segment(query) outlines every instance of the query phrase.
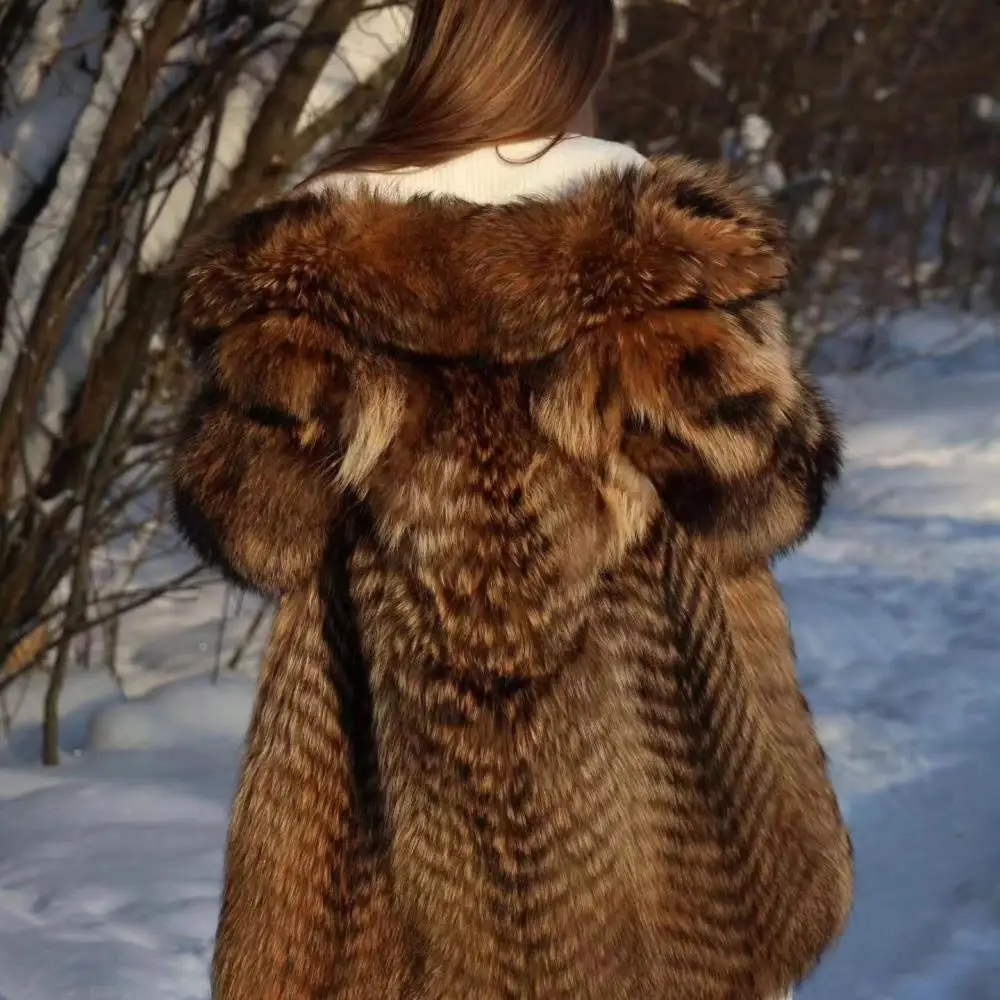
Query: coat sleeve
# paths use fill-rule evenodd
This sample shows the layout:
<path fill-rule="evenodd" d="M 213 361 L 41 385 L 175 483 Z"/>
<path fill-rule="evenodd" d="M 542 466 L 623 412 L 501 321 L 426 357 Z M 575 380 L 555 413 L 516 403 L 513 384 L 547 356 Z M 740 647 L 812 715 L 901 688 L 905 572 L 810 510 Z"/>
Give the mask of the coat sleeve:
<path fill-rule="evenodd" d="M 746 577 L 754 583 L 738 602 L 703 554 L 701 546 L 668 515 L 663 554 L 664 607 L 677 657 L 675 666 L 652 682 L 651 692 L 676 686 L 682 708 L 680 717 L 691 723 L 702 787 L 723 834 L 719 841 L 731 879 L 720 913 L 735 905 L 744 941 L 752 941 L 752 996 L 771 997 L 804 978 L 843 930 L 853 901 L 853 855 L 850 841 L 825 769 L 825 760 L 797 681 L 784 609 L 770 570 L 764 567 Z"/>
<path fill-rule="evenodd" d="M 638 372 L 625 356 L 626 397 L 633 404 L 626 423 L 624 450 L 635 465 L 653 481 L 665 506 L 722 566 L 737 570 L 767 561 L 802 541 L 814 527 L 841 469 L 841 443 L 833 411 L 812 378 L 795 361 L 781 309 L 772 299 L 752 299 L 699 308 L 670 310 L 662 317 L 660 334 L 670 345 L 670 365 L 664 365 L 657 386 L 647 384 L 657 370 Z"/>
<path fill-rule="evenodd" d="M 304 319 L 273 313 L 220 330 L 189 332 L 199 385 L 183 416 L 171 465 L 171 484 L 176 522 L 184 536 L 202 557 L 244 586 L 274 595 L 305 586 L 320 568 L 331 530 L 343 507 L 336 477 L 337 449 L 326 433 L 336 425 L 343 397 L 338 366 L 332 352 L 314 350 L 311 345 L 326 335 Z"/>
<path fill-rule="evenodd" d="M 200 555 L 240 584 L 280 598 L 259 684 L 227 837 L 221 910 L 212 969 L 212 1000 L 281 1000 L 340 995 L 351 988 L 346 978 L 365 950 L 386 953 L 387 947 L 368 938 L 387 922 L 371 918 L 381 886 L 369 842 L 371 795 L 365 763 L 371 756 L 370 701 L 366 667 L 354 629 L 346 573 L 355 542 L 337 471 L 342 457 L 338 436 L 347 388 L 342 343 L 335 330 L 307 318 L 250 303 L 229 313 L 204 310 L 205 296 L 182 307 L 182 331 L 193 358 L 197 383 L 183 415 L 170 467 L 174 514 L 181 531 Z M 187 283 L 209 280 L 196 270 Z"/>
<path fill-rule="evenodd" d="M 788 617 L 771 566 L 774 557 L 803 540 L 814 527 L 842 465 L 840 440 L 832 410 L 811 378 L 796 361 L 775 289 L 730 296 L 735 281 L 717 281 L 718 296 L 682 301 L 639 318 L 619 339 L 618 368 L 626 456 L 655 486 L 673 529 L 665 573 L 666 617 L 673 623 L 684 672 L 689 710 L 704 741 L 702 760 L 719 814 L 726 820 L 734 867 L 742 873 L 763 970 L 752 995 L 769 998 L 805 976 L 845 924 L 853 901 L 853 851 L 826 769 L 826 761 L 798 681 Z"/>

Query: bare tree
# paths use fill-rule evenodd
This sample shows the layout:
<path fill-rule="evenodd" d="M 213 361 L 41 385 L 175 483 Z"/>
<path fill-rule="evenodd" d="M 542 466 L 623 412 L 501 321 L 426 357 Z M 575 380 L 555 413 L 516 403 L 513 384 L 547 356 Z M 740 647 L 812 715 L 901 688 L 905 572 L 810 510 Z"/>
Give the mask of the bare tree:
<path fill-rule="evenodd" d="M 172 421 L 171 402 L 186 373 L 166 335 L 178 291 L 170 260 L 178 243 L 223 223 L 292 183 L 332 143 L 348 140 L 372 112 L 394 70 L 406 23 L 404 5 L 337 0 L 234 3 L 229 0 L 12 0 L 0 13 L 0 488 L 0 693 L 28 670 L 44 664 L 50 673 L 43 756 L 47 764 L 58 760 L 58 700 L 77 636 L 191 577 L 198 568 L 179 563 L 173 539 L 160 529 L 166 517 L 159 481 Z M 140 540 L 143 558 L 158 557 L 164 570 L 139 587 L 132 567 Z"/>
<path fill-rule="evenodd" d="M 66 673 L 96 631 L 104 637 L 103 661 L 113 668 L 117 617 L 171 588 L 191 585 L 199 568 L 183 558 L 169 530 L 160 481 L 177 399 L 188 375 L 168 335 L 178 289 L 171 263 L 176 247 L 290 186 L 332 145 L 349 140 L 369 121 L 397 65 L 407 21 L 405 0 L 3 0 L 0 17 L 0 698 L 33 669 L 49 671 L 44 760 L 58 760 L 58 701 Z M 601 109 L 605 133 L 644 149 L 729 157 L 752 169 L 785 208 L 800 260 L 789 301 L 808 354 L 820 335 L 858 312 L 946 295 L 968 306 L 981 294 L 1000 298 L 1000 207 L 995 168 L 1000 150 L 1000 23 L 985 0 L 828 0 L 804 5 L 772 0 L 620 0 L 620 46 Z"/>
<path fill-rule="evenodd" d="M 996 165 L 1000 160 L 1000 80 L 995 52 L 1000 51 L 1000 21 L 988 0 L 897 0 L 890 4 L 837 0 L 802 5 L 779 0 L 630 0 L 630 31 L 614 66 L 603 109 L 611 137 L 634 141 L 642 150 L 729 157 L 753 169 L 785 210 L 796 241 L 798 268 L 788 304 L 803 325 L 806 354 L 816 335 L 858 314 L 941 297 L 968 308 L 979 298 L 996 301 L 1000 290 L 1000 206 L 996 186 Z"/>

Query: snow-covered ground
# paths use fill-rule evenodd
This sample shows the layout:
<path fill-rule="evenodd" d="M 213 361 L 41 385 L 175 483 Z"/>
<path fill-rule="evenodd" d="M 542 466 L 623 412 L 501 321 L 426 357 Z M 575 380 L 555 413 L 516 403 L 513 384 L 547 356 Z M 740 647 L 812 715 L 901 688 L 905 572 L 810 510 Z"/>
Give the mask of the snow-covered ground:
<path fill-rule="evenodd" d="M 973 323 L 960 330 L 946 318 L 927 316 L 904 322 L 879 350 L 879 370 L 825 380 L 846 419 L 850 456 L 846 479 L 814 539 L 780 567 L 800 652 L 802 679 L 817 714 L 857 850 L 858 898 L 849 932 L 799 994 L 800 1000 L 1000 1000 L 1000 323 Z M 66 761 L 58 770 L 37 766 L 37 692 L 30 692 L 0 763 L 0 1000 L 205 1000 L 226 816 L 253 691 L 251 676 L 223 672 L 216 685 L 204 675 L 217 656 L 222 590 L 211 586 L 195 596 L 165 598 L 129 621 L 123 670 L 129 700 L 102 674 L 79 675 L 67 691 Z M 230 649 L 241 637 L 233 627 L 222 646 Z"/>

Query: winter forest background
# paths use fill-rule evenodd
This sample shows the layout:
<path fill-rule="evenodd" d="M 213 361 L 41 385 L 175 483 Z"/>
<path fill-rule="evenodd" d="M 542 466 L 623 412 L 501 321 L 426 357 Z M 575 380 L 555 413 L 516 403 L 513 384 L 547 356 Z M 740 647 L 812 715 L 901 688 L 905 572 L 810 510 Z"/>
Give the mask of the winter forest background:
<path fill-rule="evenodd" d="M 189 372 L 170 330 L 178 280 L 171 265 L 177 246 L 294 184 L 326 150 L 363 132 L 395 70 L 408 19 L 405 3 L 351 0 L 0 0 L 0 1000 L 204 998 L 226 808 L 269 607 L 235 593 L 190 559 L 170 530 L 162 464 Z M 623 5 L 619 51 L 601 102 L 601 133 L 644 150 L 726 158 L 749 170 L 776 199 L 794 235 L 798 271 L 787 301 L 800 354 L 820 373 L 846 416 L 852 464 L 825 528 L 782 570 L 809 693 L 859 847 L 859 910 L 844 946 L 802 994 L 820 1000 L 1000 1000 L 1000 802 L 988 761 L 1000 750 L 1000 344 L 1000 17 L 992 0 L 635 0 Z"/>

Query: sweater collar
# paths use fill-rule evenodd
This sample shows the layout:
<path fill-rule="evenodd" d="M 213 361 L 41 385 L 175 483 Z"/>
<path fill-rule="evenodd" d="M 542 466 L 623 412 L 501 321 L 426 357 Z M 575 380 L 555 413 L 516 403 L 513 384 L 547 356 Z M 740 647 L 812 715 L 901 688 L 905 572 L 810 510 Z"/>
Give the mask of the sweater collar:
<path fill-rule="evenodd" d="M 598 172 L 620 170 L 646 163 L 645 157 L 627 145 L 579 135 L 568 135 L 544 152 L 552 137 L 479 149 L 433 167 L 407 169 L 384 172 L 354 172 L 322 176 L 306 187 L 307 192 L 316 194 L 333 191 L 348 195 L 366 188 L 389 200 L 404 201 L 423 196 L 450 197 L 477 204 L 504 204 L 524 198 L 560 198 Z"/>

